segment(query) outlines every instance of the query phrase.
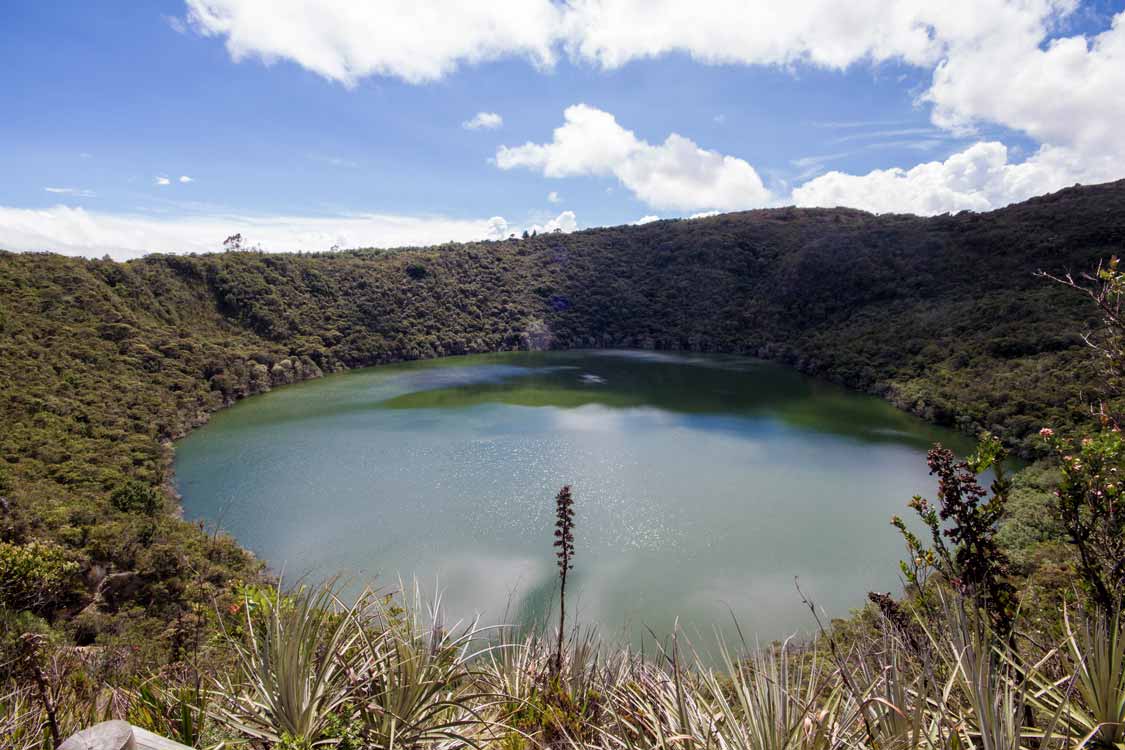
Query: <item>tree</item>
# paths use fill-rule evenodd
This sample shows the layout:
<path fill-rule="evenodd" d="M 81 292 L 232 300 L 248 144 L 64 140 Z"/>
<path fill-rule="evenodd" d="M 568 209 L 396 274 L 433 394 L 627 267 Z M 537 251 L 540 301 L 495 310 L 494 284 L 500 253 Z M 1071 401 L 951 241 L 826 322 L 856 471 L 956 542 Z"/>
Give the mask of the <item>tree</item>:
<path fill-rule="evenodd" d="M 226 238 L 223 243 L 224 252 L 237 252 L 243 250 L 243 239 L 241 234 L 237 233 Z"/>

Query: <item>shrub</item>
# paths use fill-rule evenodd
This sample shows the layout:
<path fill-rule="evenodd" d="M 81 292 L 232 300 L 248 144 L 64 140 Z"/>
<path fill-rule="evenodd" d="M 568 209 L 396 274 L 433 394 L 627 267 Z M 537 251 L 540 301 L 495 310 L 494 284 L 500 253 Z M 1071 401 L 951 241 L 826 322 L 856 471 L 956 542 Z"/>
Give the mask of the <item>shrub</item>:
<path fill-rule="evenodd" d="M 1125 478 L 1125 440 L 1116 428 L 1107 429 L 1076 442 L 1059 438 L 1047 427 L 1041 432 L 1057 453 L 1061 466 L 1061 478 L 1055 493 L 1054 509 L 1057 519 L 1077 553 L 1079 570 L 1083 585 L 1094 604 L 1108 615 L 1119 610 L 1125 598 L 1125 516 L 1120 505 L 1125 496 L 1121 485 Z"/>
<path fill-rule="evenodd" d="M 22 545 L 0 542 L 0 606 L 15 610 L 34 610 L 48 607 L 59 599 L 79 568 L 78 564 L 68 558 L 65 550 L 55 545 L 33 541 Z"/>
<path fill-rule="evenodd" d="M 1008 579 L 1008 559 L 995 539 L 1012 484 L 1003 469 L 1004 451 L 999 441 L 987 433 L 982 436 L 977 452 L 966 460 L 958 462 L 952 452 L 938 444 L 927 454 L 930 473 L 938 477 L 938 501 L 936 505 L 917 495 L 908 505 L 917 512 L 930 534 L 933 546 L 927 549 L 898 516 L 891 519 L 906 541 L 912 564 L 902 563 L 902 570 L 908 582 L 922 589 L 929 569 L 935 570 L 960 594 L 976 599 L 990 615 L 991 625 L 1002 638 L 1011 634 L 1016 607 L 1015 589 Z M 995 475 L 990 487 L 991 497 L 977 478 L 990 468 Z"/>
<path fill-rule="evenodd" d="M 137 480 L 131 480 L 112 493 L 110 501 L 114 508 L 122 512 L 153 516 L 161 508 L 162 500 L 158 491 L 151 486 Z"/>

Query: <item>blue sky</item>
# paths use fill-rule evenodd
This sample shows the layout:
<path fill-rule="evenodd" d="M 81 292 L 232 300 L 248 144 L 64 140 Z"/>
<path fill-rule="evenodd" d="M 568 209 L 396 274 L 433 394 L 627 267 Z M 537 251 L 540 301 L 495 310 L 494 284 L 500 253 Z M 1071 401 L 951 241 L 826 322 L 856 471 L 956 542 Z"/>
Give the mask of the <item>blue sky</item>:
<path fill-rule="evenodd" d="M 378 1 L 357 12 L 356 3 L 304 0 L 171 0 L 140 3 L 18 2 L 5 5 L 0 38 L 0 247 L 131 257 L 147 251 L 204 250 L 238 229 L 269 249 L 323 249 L 333 244 L 393 244 L 500 236 L 529 227 L 570 229 L 775 205 L 850 205 L 876 211 L 985 210 L 1067 185 L 1125 177 L 1125 136 L 1116 131 L 1125 114 L 1125 2 L 948 2 L 940 12 L 907 2 L 875 0 L 846 25 L 830 20 L 840 5 L 825 0 L 797 3 L 790 18 L 778 4 L 661 0 L 650 5 L 602 0 L 496 2 L 466 11 L 463 3 Z M 500 116 L 497 127 L 465 127 L 479 112 Z"/>

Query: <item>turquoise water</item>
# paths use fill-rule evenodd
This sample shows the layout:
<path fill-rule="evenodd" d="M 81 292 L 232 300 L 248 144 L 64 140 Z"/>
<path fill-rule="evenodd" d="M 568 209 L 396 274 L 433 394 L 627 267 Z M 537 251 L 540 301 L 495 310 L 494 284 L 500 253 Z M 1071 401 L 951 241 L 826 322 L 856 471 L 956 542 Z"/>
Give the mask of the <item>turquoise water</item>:
<path fill-rule="evenodd" d="M 272 391 L 226 409 L 177 445 L 176 476 L 187 517 L 220 525 L 289 579 L 338 573 L 390 588 L 416 575 L 425 589 L 441 588 L 449 620 L 481 614 L 486 621 L 532 621 L 550 608 L 556 589 L 552 541 L 555 493 L 566 482 L 574 487 L 577 553 L 568 608 L 584 623 L 597 625 L 604 636 L 637 642 L 649 631 L 666 634 L 676 621 L 691 636 L 707 641 L 716 627 L 730 637 L 734 615 L 744 632 L 767 640 L 815 627 L 793 581 L 831 616 L 846 616 L 870 590 L 897 591 L 902 542 L 888 522 L 915 493 L 933 495 L 924 452 L 935 440 L 966 451 L 965 437 L 931 426 L 876 399 L 814 380 L 776 365 L 746 358 L 602 351 L 503 354 L 453 358 L 359 370 Z"/>

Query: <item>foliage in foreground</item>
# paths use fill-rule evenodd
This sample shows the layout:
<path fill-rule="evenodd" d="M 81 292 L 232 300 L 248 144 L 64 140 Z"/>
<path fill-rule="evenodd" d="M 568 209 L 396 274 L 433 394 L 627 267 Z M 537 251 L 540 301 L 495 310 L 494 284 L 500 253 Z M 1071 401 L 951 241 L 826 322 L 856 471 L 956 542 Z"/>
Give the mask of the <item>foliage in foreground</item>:
<path fill-rule="evenodd" d="M 937 618 L 912 617 L 925 638 L 912 644 L 891 620 L 875 619 L 871 629 L 845 643 L 826 633 L 808 644 L 789 640 L 757 648 L 721 643 L 719 662 L 702 657 L 676 634 L 651 658 L 601 644 L 587 634 L 569 633 L 561 672 L 556 672 L 554 636 L 547 634 L 513 638 L 510 629 L 487 630 L 474 623 L 444 628 L 438 602 L 426 607 L 417 593 L 390 597 L 366 591 L 347 605 L 330 585 L 273 593 L 263 606 L 243 608 L 244 629 L 227 635 L 237 656 L 226 672 L 201 675 L 161 673 L 132 688 L 112 690 L 65 679 L 52 683 L 63 733 L 114 715 L 199 746 L 238 746 L 260 748 L 488 748 L 593 747 L 604 749 L 842 750 L 846 748 L 944 750 L 1030 750 L 1122 747 L 1125 728 L 1125 623 L 1119 617 L 1067 618 L 1064 638 L 1053 644 L 1013 644 L 996 636 L 987 613 L 949 589 L 942 589 Z M 0 736 L 16 750 L 44 747 L 46 717 L 31 687 L 10 684 L 0 702 Z"/>

